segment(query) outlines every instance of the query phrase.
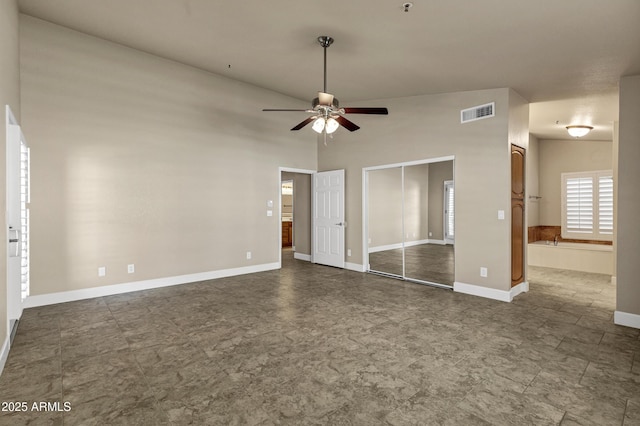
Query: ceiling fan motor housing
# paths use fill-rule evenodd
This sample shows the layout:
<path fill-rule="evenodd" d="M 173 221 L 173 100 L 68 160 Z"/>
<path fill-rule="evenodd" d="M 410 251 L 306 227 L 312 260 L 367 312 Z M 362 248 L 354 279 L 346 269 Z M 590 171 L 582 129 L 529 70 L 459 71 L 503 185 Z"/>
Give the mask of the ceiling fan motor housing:
<path fill-rule="evenodd" d="M 334 97 L 332 103 L 331 107 L 334 109 L 339 109 L 339 103 L 338 99 Z M 312 108 L 315 109 L 316 109 L 317 106 L 321 105 L 318 97 L 317 97 L 313 99 L 312 104 Z M 328 107 L 328 105 L 324 105 L 322 106 Z"/>

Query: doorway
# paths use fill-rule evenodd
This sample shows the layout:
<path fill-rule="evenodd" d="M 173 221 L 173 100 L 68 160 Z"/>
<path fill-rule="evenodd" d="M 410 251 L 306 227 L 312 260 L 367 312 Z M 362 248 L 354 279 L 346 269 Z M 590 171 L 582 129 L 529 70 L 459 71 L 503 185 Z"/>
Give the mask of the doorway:
<path fill-rule="evenodd" d="M 312 176 L 316 171 L 281 167 L 279 171 L 279 195 L 278 204 L 280 213 L 278 217 L 279 253 L 280 253 L 279 264 L 283 266 L 282 258 L 283 254 L 297 260 L 311 261 L 311 188 Z M 292 241 L 289 245 L 289 236 Z M 285 229 L 289 234 L 285 235 Z M 290 191 L 291 195 L 287 195 Z"/>
<path fill-rule="evenodd" d="M 455 216 L 454 167 L 454 156 L 449 156 L 412 162 L 373 167 L 363 169 L 364 222 L 364 258 L 367 272 L 439 287 L 453 288 L 455 268 L 454 248 L 455 244 L 454 221 Z"/>
<path fill-rule="evenodd" d="M 6 227 L 8 240 L 7 249 L 7 316 L 8 334 L 12 342 L 24 307 L 24 303 L 29 294 L 30 289 L 29 266 L 29 242 L 30 152 L 23 134 L 9 107 L 6 106 Z"/>
<path fill-rule="evenodd" d="M 282 247 L 293 247 L 293 179 L 289 180 L 282 180 L 281 185 L 281 209 L 282 235 L 281 234 L 282 242 Z"/>

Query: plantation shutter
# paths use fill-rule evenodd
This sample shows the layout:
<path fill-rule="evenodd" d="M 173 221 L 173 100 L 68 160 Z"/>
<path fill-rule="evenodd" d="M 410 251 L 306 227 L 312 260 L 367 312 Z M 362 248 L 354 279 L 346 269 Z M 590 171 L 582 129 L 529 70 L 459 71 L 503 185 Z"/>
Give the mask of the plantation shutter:
<path fill-rule="evenodd" d="M 598 217 L 599 233 L 602 234 L 613 234 L 613 177 L 609 175 L 600 175 L 598 178 L 598 186 L 599 190 L 598 195 L 598 201 L 599 213 Z"/>
<path fill-rule="evenodd" d="M 593 233 L 593 221 L 594 217 L 593 206 L 593 177 L 579 177 L 575 178 L 567 178 L 565 183 L 566 193 L 566 227 L 568 232 L 589 233 Z"/>
<path fill-rule="evenodd" d="M 613 180 L 611 171 L 599 171 L 595 172 L 562 173 L 562 195 L 563 199 L 562 218 L 562 238 L 583 239 L 611 240 L 613 233 Z"/>

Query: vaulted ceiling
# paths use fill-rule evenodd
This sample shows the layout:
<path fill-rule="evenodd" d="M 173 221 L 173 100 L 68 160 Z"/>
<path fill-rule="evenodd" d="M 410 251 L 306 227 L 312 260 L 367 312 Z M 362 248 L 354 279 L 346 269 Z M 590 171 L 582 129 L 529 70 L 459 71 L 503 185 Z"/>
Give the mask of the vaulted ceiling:
<path fill-rule="evenodd" d="M 408 12 L 404 12 L 404 1 L 390 0 L 244 0 L 228 1 L 192 0 L 19 0 L 22 13 L 143 51 L 305 100 L 313 98 L 323 85 L 322 49 L 315 40 L 319 35 L 331 35 L 336 41 L 328 50 L 328 91 L 339 97 L 342 103 L 427 94 L 504 87 L 511 87 L 531 102 L 530 132 L 544 139 L 567 139 L 565 125 L 588 124 L 596 128 L 586 139 L 611 140 L 612 126 L 618 115 L 618 83 L 620 76 L 640 74 L 640 0 L 508 0 L 415 0 Z"/>

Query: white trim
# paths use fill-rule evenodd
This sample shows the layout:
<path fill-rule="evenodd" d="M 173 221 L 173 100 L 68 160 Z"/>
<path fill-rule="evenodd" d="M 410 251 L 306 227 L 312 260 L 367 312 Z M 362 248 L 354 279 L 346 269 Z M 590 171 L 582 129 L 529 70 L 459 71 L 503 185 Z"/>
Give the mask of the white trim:
<path fill-rule="evenodd" d="M 28 297 L 25 302 L 25 308 L 35 307 L 105 296 L 177 285 L 234 276 L 279 269 L 280 265 L 276 262 L 264 264 L 199 273 L 141 281 L 97 287 L 31 296 Z"/>
<path fill-rule="evenodd" d="M 623 312 L 619 311 L 614 311 L 614 324 L 624 326 L 640 329 L 640 315 Z"/>
<path fill-rule="evenodd" d="M 280 172 L 300 173 L 301 174 L 313 174 L 317 172 L 316 170 L 303 169 L 284 167 L 279 167 Z"/>
<path fill-rule="evenodd" d="M 457 292 L 506 302 L 511 302 L 515 296 L 523 292 L 527 292 L 529 289 L 529 284 L 525 281 L 511 288 L 509 291 L 494 289 L 476 285 L 457 282 L 454 282 L 453 290 Z"/>
<path fill-rule="evenodd" d="M 366 272 L 365 265 L 369 265 L 369 230 L 368 217 L 369 213 L 368 204 L 369 178 L 368 172 L 365 167 L 362 170 L 362 190 L 361 194 L 362 198 L 362 241 L 362 256 L 363 266 Z"/>
<path fill-rule="evenodd" d="M 396 243 L 392 244 L 384 245 L 380 246 L 370 247 L 368 252 L 371 253 L 390 250 L 399 249 L 403 247 L 402 243 Z"/>
<path fill-rule="evenodd" d="M 399 249 L 403 247 L 403 243 L 396 243 L 394 244 L 385 245 L 381 246 L 377 246 L 369 248 L 369 253 L 373 253 L 388 250 Z M 442 240 L 432 240 L 427 239 L 421 240 L 409 241 L 404 243 L 404 247 L 409 247 L 426 244 L 440 244 L 444 245 L 445 243 L 444 241 L 440 242 Z"/>
<path fill-rule="evenodd" d="M 282 219 L 281 221 L 282 214 L 281 210 L 282 202 L 282 191 L 281 187 L 282 183 L 282 172 L 307 174 L 312 176 L 317 172 L 313 170 L 284 167 L 278 167 L 278 203 L 277 210 L 279 214 L 273 216 L 278 218 L 276 234 L 279 247 L 278 250 L 278 254 L 279 258 L 278 263 L 280 269 L 282 266 Z M 311 184 L 309 188 L 311 192 L 313 183 L 313 179 L 311 177 Z M 310 235 L 312 240 L 313 229 L 310 229 Z M 312 191 L 310 197 L 312 197 Z"/>
<path fill-rule="evenodd" d="M 295 252 L 294 253 L 294 259 L 296 259 L 306 261 L 311 261 L 311 256 L 310 254 L 306 254 Z"/>
<path fill-rule="evenodd" d="M 511 288 L 510 292 L 511 294 L 511 301 L 515 297 L 522 293 L 530 291 L 529 290 L 529 284 L 527 281 L 523 281 L 523 282 Z"/>
<path fill-rule="evenodd" d="M 7 360 L 9 354 L 10 346 L 10 336 L 8 335 L 5 339 L 5 340 L 0 351 L 0 375 L 1 375 Z"/>
<path fill-rule="evenodd" d="M 417 165 L 428 164 L 439 162 L 443 162 L 455 160 L 455 155 L 450 155 L 448 156 L 438 157 L 420 160 L 410 161 L 398 163 L 381 165 L 382 166 L 375 166 L 367 167 L 363 168 L 363 171 L 368 171 L 377 170 L 407 166 Z"/>
<path fill-rule="evenodd" d="M 448 245 L 446 244 L 453 245 L 453 239 L 451 243 L 445 240 L 427 239 L 429 240 L 426 240 L 427 244 L 444 245 Z"/>
<path fill-rule="evenodd" d="M 345 263 L 345 269 L 357 272 L 366 272 L 366 267 L 365 269 L 364 265 L 354 263 L 346 262 Z"/>
<path fill-rule="evenodd" d="M 5 110 L 6 124 L 18 125 L 18 123 L 14 115 L 13 114 L 11 109 L 9 105 L 5 105 Z"/>

